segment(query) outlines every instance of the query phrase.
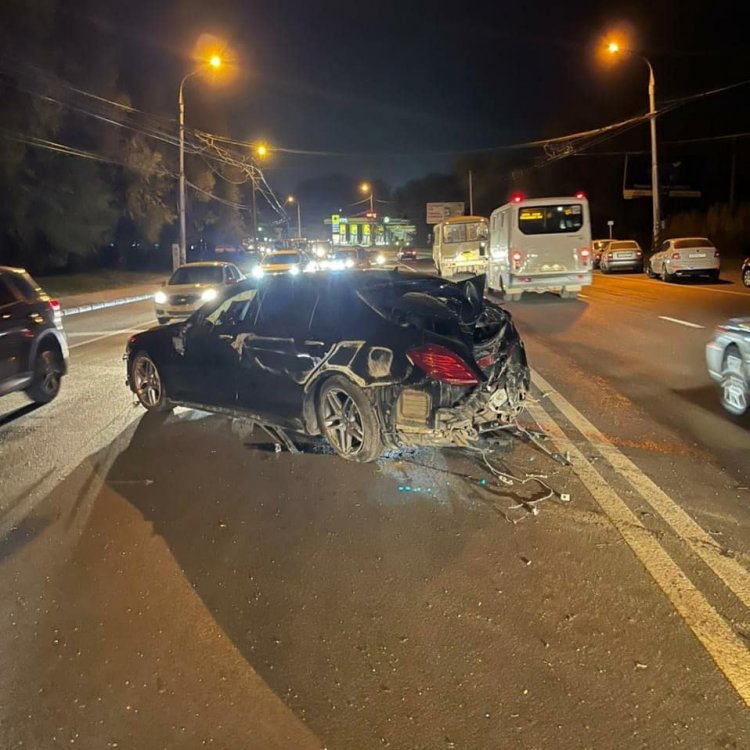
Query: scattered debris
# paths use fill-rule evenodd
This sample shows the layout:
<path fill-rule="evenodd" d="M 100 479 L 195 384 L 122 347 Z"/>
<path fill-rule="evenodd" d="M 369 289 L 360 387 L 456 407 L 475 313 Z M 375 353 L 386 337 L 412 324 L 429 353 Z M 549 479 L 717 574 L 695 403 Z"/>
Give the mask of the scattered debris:
<path fill-rule="evenodd" d="M 520 560 L 527 566 L 530 566 L 532 562 L 531 560 L 523 556 L 520 556 Z"/>
<path fill-rule="evenodd" d="M 634 663 L 635 669 L 643 670 L 648 668 L 648 665 L 637 661 Z"/>

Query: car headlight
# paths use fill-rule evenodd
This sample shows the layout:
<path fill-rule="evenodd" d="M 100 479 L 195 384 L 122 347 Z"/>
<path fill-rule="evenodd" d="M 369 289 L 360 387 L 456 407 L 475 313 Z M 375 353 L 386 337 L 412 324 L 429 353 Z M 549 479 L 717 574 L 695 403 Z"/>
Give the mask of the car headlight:
<path fill-rule="evenodd" d="M 289 272 L 292 275 L 298 275 L 300 272 L 299 266 L 295 265 L 294 265 L 290 267 Z"/>
<path fill-rule="evenodd" d="M 352 268 L 354 265 L 354 261 L 351 259 L 347 259 L 345 262 L 345 266 L 348 268 Z"/>
<path fill-rule="evenodd" d="M 311 261 L 306 265 L 305 270 L 305 272 L 310 273 L 317 271 L 317 265 L 315 262 Z"/>
<path fill-rule="evenodd" d="M 157 304 L 165 304 L 167 301 L 167 296 L 163 291 L 159 291 L 154 295 L 154 299 Z"/>
<path fill-rule="evenodd" d="M 261 278 L 264 274 L 264 273 L 263 269 L 259 266 L 255 266 L 252 270 L 252 276 L 255 278 Z"/>
<path fill-rule="evenodd" d="M 385 258 L 383 254 L 378 254 L 376 258 L 376 264 L 379 265 L 384 265 L 385 263 Z"/>
<path fill-rule="evenodd" d="M 218 294 L 216 289 L 210 288 L 203 291 L 201 295 L 202 301 L 206 302 L 214 300 Z"/>

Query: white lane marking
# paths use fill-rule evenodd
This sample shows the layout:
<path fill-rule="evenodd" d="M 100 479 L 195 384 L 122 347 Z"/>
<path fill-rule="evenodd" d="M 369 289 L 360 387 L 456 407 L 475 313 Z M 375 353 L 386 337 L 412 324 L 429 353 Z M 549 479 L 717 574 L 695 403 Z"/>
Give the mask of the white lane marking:
<path fill-rule="evenodd" d="M 659 319 L 671 322 L 688 327 L 696 329 L 704 329 L 705 327 L 701 325 L 679 319 L 674 318 L 667 316 L 658 316 Z"/>
<path fill-rule="evenodd" d="M 673 290 L 682 289 L 698 291 L 704 291 L 723 294 L 727 294 L 749 298 L 750 293 L 746 292 L 733 290 L 717 289 L 710 286 L 692 286 L 672 284 L 668 285 L 664 284 L 664 288 L 668 288 Z M 625 280 L 631 282 L 649 285 L 654 285 L 654 280 L 639 278 L 629 277 Z M 604 275 L 600 275 L 596 277 L 609 282 L 615 282 L 617 279 Z"/>
<path fill-rule="evenodd" d="M 713 538 L 679 505 L 646 475 L 599 430 L 549 384 L 535 369 L 532 375 L 533 382 L 548 395 L 549 399 L 586 439 L 663 519 L 688 546 L 724 583 L 746 607 L 750 607 L 750 573 L 735 559 L 723 554 Z"/>
<path fill-rule="evenodd" d="M 590 297 L 588 295 L 580 293 L 578 293 L 577 297 L 580 299 L 590 299 Z"/>
<path fill-rule="evenodd" d="M 549 431 L 558 450 L 571 456 L 576 474 L 647 571 L 669 600 L 746 705 L 750 706 L 750 652 L 734 631 L 684 573 L 652 534 L 552 419 L 540 403 L 528 405 L 530 413 Z"/>
<path fill-rule="evenodd" d="M 95 337 L 86 341 L 80 342 L 69 346 L 70 350 L 86 345 L 114 336 L 130 333 L 134 333 L 146 330 L 143 326 L 139 327 L 132 327 L 109 332 Z"/>
<path fill-rule="evenodd" d="M 116 334 L 121 332 L 121 330 L 103 329 L 104 330 L 90 331 L 79 331 L 71 332 L 66 330 L 66 334 L 67 338 L 89 336 L 93 337 L 105 334 L 112 335 Z"/>

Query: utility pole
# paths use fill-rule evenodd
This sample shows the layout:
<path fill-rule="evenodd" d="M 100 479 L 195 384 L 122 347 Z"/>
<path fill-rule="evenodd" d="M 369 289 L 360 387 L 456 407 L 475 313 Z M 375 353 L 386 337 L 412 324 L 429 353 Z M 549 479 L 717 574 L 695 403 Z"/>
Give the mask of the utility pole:
<path fill-rule="evenodd" d="M 468 174 L 469 190 L 469 215 L 474 216 L 473 205 L 473 179 L 472 170 L 469 170 Z"/>
<path fill-rule="evenodd" d="M 252 210 L 253 232 L 253 244 L 254 248 L 257 248 L 257 236 L 258 232 L 257 225 L 256 192 L 256 177 L 253 172 L 252 183 Z"/>
<path fill-rule="evenodd" d="M 649 70 L 649 89 L 651 152 L 652 200 L 653 224 L 652 251 L 657 252 L 659 245 L 661 226 L 658 162 L 657 145 L 655 92 L 655 79 L 652 64 L 645 58 L 641 58 L 647 63 Z"/>
<path fill-rule="evenodd" d="M 192 73 L 183 78 L 179 88 L 178 104 L 179 108 L 179 242 L 178 265 L 186 264 L 186 189 L 185 166 L 185 118 L 184 85 L 186 81 L 192 74 Z"/>
<path fill-rule="evenodd" d="M 731 160 L 730 183 L 729 197 L 730 209 L 734 212 L 736 193 L 736 153 L 737 143 L 735 137 L 732 141 L 732 155 Z"/>

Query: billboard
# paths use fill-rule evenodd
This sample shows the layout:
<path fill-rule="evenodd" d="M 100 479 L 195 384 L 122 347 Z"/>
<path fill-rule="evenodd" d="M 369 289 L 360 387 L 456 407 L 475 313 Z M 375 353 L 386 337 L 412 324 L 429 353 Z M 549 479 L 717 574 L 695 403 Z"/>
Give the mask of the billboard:
<path fill-rule="evenodd" d="M 435 224 L 453 216 L 463 216 L 465 211 L 465 206 L 464 202 L 446 202 L 438 203 L 426 203 L 426 224 Z"/>
<path fill-rule="evenodd" d="M 700 198 L 703 179 L 703 165 L 700 159 L 688 156 L 669 161 L 663 161 L 659 163 L 659 171 L 660 193 L 673 198 Z M 646 154 L 626 154 L 623 184 L 623 198 L 628 199 L 646 197 L 650 198 L 652 194 L 651 183 L 651 170 L 650 155 Z"/>

